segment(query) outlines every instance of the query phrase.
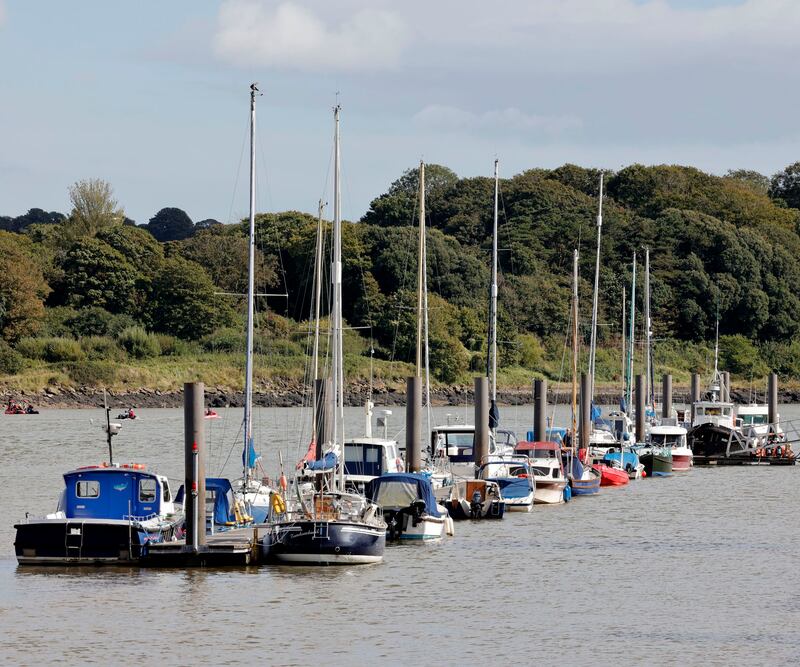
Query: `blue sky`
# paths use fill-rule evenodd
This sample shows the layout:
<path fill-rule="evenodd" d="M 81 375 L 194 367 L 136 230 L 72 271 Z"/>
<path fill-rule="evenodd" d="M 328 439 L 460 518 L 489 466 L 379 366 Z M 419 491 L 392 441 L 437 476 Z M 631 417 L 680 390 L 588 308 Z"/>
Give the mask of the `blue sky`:
<path fill-rule="evenodd" d="M 731 168 L 752 168 L 770 174 L 800 159 L 800 73 L 800 3 L 795 0 L 507 0 L 495 3 L 476 0 L 283 0 L 242 0 L 115 3 L 98 0 L 0 0 L 0 215 L 19 215 L 31 207 L 68 211 L 67 187 L 80 178 L 97 177 L 110 181 L 128 215 L 143 224 L 162 206 L 182 207 L 195 220 L 211 217 L 228 222 L 246 214 L 246 159 L 242 159 L 249 81 L 259 81 L 265 95 L 259 99 L 259 210 L 315 210 L 318 197 L 330 199 L 331 109 L 338 90 L 342 106 L 343 212 L 347 218 L 360 218 L 373 198 L 420 158 L 447 165 L 461 175 L 489 175 L 496 154 L 504 176 L 532 167 L 553 167 L 565 162 L 617 168 L 633 162 L 691 164 L 719 174 Z"/>

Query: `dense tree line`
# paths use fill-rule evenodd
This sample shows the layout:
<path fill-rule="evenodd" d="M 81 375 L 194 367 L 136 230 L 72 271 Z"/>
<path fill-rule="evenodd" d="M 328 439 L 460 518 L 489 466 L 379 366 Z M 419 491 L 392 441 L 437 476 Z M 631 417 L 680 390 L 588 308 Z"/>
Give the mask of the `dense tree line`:
<path fill-rule="evenodd" d="M 164 336 L 180 341 L 227 340 L 242 326 L 242 294 L 247 287 L 247 224 L 222 225 L 211 219 L 195 223 L 180 208 L 163 208 L 141 227 L 126 217 L 105 181 L 79 181 L 70 190 L 71 211 L 66 215 L 34 208 L 18 218 L 0 216 L 0 334 L 0 363 L 17 349 L 45 358 L 56 354 L 35 343 L 36 339 L 114 336 L 132 356 L 147 354 L 150 337 L 161 335 L 158 349 L 175 347 Z M 757 344 L 766 358 L 780 346 L 790 346 L 800 327 L 800 162 L 770 177 L 740 169 L 719 178 L 690 167 L 634 165 L 606 174 L 600 295 L 600 340 L 614 344 L 619 333 L 622 288 L 630 284 L 633 253 L 642 264 L 644 247 L 650 248 L 653 321 L 656 338 L 695 343 L 713 338 L 717 317 L 731 353 L 731 364 L 745 367 Z M 533 169 L 502 180 L 499 235 L 501 273 L 499 323 L 501 365 L 536 368 L 544 352 L 559 346 L 568 327 L 572 249 L 580 248 L 582 320 L 589 322 L 599 171 L 566 164 L 554 170 Z M 432 371 L 443 381 L 452 381 L 468 369 L 479 370 L 484 363 L 492 219 L 492 178 L 461 178 L 444 166 L 428 165 L 426 175 Z M 411 168 L 377 198 L 360 221 L 343 225 L 345 318 L 373 343 L 377 357 L 407 361 L 414 358 L 418 171 Z M 298 322 L 309 317 L 317 220 L 305 213 L 258 214 L 257 277 L 264 292 L 288 294 L 288 299 L 260 300 L 259 306 Z M 277 326 L 272 319 L 271 337 L 298 330 L 297 325 Z"/>

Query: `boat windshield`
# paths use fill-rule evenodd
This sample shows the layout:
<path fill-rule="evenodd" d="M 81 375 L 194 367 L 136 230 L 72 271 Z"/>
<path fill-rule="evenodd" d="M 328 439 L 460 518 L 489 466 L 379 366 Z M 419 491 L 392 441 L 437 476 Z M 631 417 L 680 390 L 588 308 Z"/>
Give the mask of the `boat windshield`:
<path fill-rule="evenodd" d="M 651 434 L 651 444 L 659 446 L 675 446 L 679 444 L 680 436 L 673 434 Z"/>
<path fill-rule="evenodd" d="M 768 416 L 763 414 L 752 414 L 750 415 L 741 415 L 740 418 L 742 421 L 742 425 L 766 425 L 768 422 Z"/>

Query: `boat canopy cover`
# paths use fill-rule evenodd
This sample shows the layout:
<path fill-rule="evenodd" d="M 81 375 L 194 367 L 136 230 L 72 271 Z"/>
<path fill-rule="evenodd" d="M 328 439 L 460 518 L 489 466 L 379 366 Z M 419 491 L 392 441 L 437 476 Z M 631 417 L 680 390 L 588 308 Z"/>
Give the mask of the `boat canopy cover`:
<path fill-rule="evenodd" d="M 531 494 L 532 490 L 532 486 L 530 480 L 526 478 L 504 477 L 502 478 L 492 478 L 489 480 L 497 483 L 500 488 L 503 499 L 514 499 L 523 498 Z"/>
<path fill-rule="evenodd" d="M 372 480 L 365 486 L 365 493 L 370 500 L 382 506 L 384 510 L 399 510 L 409 507 L 414 500 L 421 499 L 425 501 L 427 514 L 438 517 L 440 514 L 429 478 L 422 474 L 408 473 L 386 473 Z"/>
<path fill-rule="evenodd" d="M 225 524 L 235 521 L 234 504 L 234 496 L 230 481 L 228 478 L 206 478 L 205 483 L 206 493 L 213 491 L 214 495 L 214 522 L 218 524 Z"/>
<path fill-rule="evenodd" d="M 325 454 L 321 460 L 312 461 L 308 463 L 307 467 L 309 470 L 322 471 L 332 470 L 336 465 L 337 457 L 334 451 L 330 451 Z"/>

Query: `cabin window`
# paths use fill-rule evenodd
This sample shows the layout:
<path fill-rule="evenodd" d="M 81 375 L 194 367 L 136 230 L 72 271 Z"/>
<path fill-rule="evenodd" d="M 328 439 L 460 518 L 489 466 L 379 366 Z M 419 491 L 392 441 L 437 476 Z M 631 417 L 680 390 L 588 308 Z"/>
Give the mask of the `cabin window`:
<path fill-rule="evenodd" d="M 379 463 L 379 448 L 375 447 L 367 447 L 366 450 L 366 463 Z"/>
<path fill-rule="evenodd" d="M 704 408 L 700 407 L 699 406 L 696 410 L 696 414 L 699 415 L 703 415 L 704 413 Z"/>
<path fill-rule="evenodd" d="M 151 478 L 142 478 L 139 483 L 139 502 L 154 502 L 156 498 L 156 480 Z"/>
<path fill-rule="evenodd" d="M 171 501 L 171 496 L 169 488 L 167 481 L 161 481 L 162 489 L 162 494 L 164 502 L 168 502 Z"/>
<path fill-rule="evenodd" d="M 731 412 L 731 409 L 727 407 L 725 408 L 723 408 L 723 414 L 726 416 L 730 416 Z"/>
<path fill-rule="evenodd" d="M 85 481 L 77 481 L 76 496 L 82 498 L 97 498 L 100 494 L 99 482 L 94 480 L 89 480 Z"/>

